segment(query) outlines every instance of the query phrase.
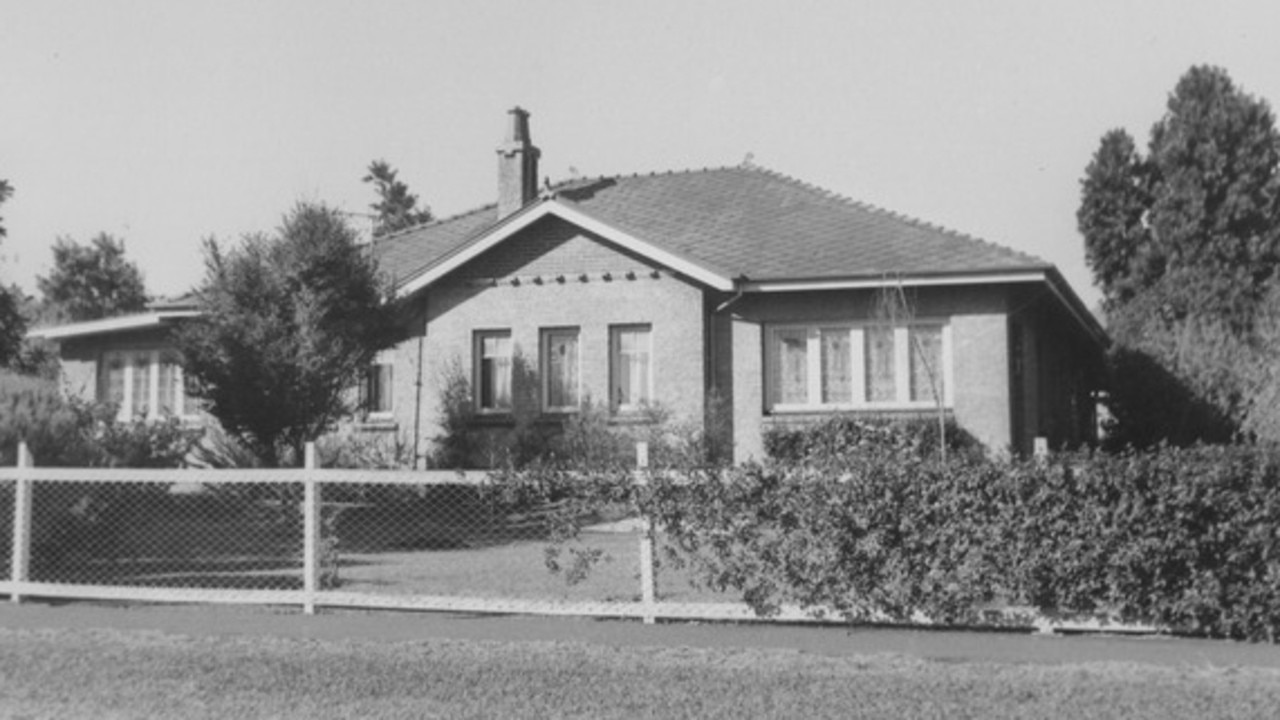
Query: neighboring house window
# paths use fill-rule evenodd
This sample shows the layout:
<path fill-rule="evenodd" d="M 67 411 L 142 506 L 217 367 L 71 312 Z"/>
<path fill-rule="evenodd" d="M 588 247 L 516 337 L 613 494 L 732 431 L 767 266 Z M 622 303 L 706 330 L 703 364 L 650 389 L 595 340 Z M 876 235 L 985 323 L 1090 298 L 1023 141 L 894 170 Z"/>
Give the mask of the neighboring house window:
<path fill-rule="evenodd" d="M 779 410 L 912 408 L 935 406 L 939 392 L 945 405 L 950 405 L 950 327 L 944 323 L 923 321 L 905 325 L 796 325 L 771 328 L 768 334 L 767 363 L 769 408 Z"/>
<path fill-rule="evenodd" d="M 541 331 L 541 362 L 543 382 L 542 394 L 544 411 L 555 412 L 573 411 L 578 409 L 579 401 L 579 332 L 577 328 L 560 328 Z"/>
<path fill-rule="evenodd" d="M 482 331 L 475 334 L 475 381 L 477 406 L 480 412 L 509 412 L 512 404 L 512 343 L 510 331 Z"/>
<path fill-rule="evenodd" d="M 361 406 L 370 417 L 377 419 L 390 417 L 393 411 L 393 364 L 391 355 L 387 353 L 380 353 L 376 361 L 366 370 L 361 389 L 361 395 L 360 400 Z"/>
<path fill-rule="evenodd" d="M 153 419 L 174 416 L 181 417 L 189 414 L 181 367 L 171 355 L 159 350 L 110 351 L 103 354 L 99 378 L 98 401 L 114 404 L 118 408 L 117 418 L 122 421 L 137 418 Z"/>
<path fill-rule="evenodd" d="M 610 327 L 610 374 L 611 404 L 614 410 L 624 412 L 637 410 L 652 400 L 652 334 L 650 325 L 627 325 Z"/>

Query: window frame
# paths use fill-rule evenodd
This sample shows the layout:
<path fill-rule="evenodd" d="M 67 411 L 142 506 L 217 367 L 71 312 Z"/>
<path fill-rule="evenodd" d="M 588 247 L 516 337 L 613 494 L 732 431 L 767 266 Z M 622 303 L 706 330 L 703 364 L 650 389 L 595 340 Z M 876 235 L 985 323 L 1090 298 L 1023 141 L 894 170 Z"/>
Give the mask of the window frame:
<path fill-rule="evenodd" d="M 386 421 L 393 418 L 395 409 L 394 374 L 395 367 L 393 351 L 380 351 L 367 369 L 360 385 L 360 405 L 364 412 L 366 419 L 372 421 Z M 376 407 L 373 401 L 385 397 L 385 408 Z M 379 392 L 373 393 L 375 381 Z M 381 376 L 385 368 L 385 379 Z"/>
<path fill-rule="evenodd" d="M 540 405 L 543 413 L 554 414 L 576 413 L 580 410 L 583 396 L 582 377 L 582 360 L 583 348 L 581 340 L 581 329 L 577 326 L 557 326 L 539 329 L 539 367 Z M 573 403 L 565 405 L 552 405 L 550 401 L 551 389 L 551 345 L 554 337 L 571 335 L 574 339 L 576 348 L 574 363 Z"/>
<path fill-rule="evenodd" d="M 115 420 L 125 422 L 140 418 L 150 422 L 170 417 L 186 421 L 196 420 L 195 405 L 187 395 L 184 369 L 174 356 L 173 351 L 160 348 L 146 349 L 112 349 L 103 351 L 98 357 L 96 400 L 100 402 L 111 402 L 109 373 L 112 360 L 119 360 L 121 364 L 121 397 Z M 173 407 L 169 412 L 163 412 L 160 406 L 161 392 L 160 381 L 162 373 L 161 368 L 167 365 L 173 368 L 171 376 Z M 145 389 L 147 395 L 145 404 L 135 397 L 136 377 L 138 367 L 146 367 Z M 146 413 L 138 413 L 138 407 L 145 405 Z M 140 359 L 145 360 L 145 364 L 138 363 Z"/>
<path fill-rule="evenodd" d="M 654 353 L 654 328 L 652 323 L 627 323 L 609 325 L 609 406 L 612 413 L 619 414 L 631 414 L 641 412 L 654 401 L 655 358 Z M 621 338 L 625 332 L 643 331 L 646 342 L 646 349 L 648 360 L 642 382 L 644 401 L 625 403 L 621 402 L 615 393 L 615 388 L 619 387 L 618 382 L 622 365 Z"/>
<path fill-rule="evenodd" d="M 892 325 L 893 337 L 894 396 L 892 400 L 869 401 L 871 389 L 867 374 L 868 329 L 886 326 L 872 321 L 791 322 L 767 325 L 764 335 L 765 409 L 771 413 L 863 411 L 919 410 L 937 408 L 937 400 L 911 400 L 911 369 L 914 352 L 911 339 L 912 328 L 937 328 L 941 329 L 940 354 L 943 408 L 954 407 L 954 394 L 951 321 L 945 318 L 923 317 Z M 847 360 L 852 402 L 823 402 L 823 332 L 848 332 L 850 356 Z M 804 402 L 781 403 L 781 335 L 793 335 L 798 332 L 805 336 L 806 389 Z"/>
<path fill-rule="evenodd" d="M 472 370 L 473 404 L 476 413 L 482 415 L 510 415 L 513 411 L 515 395 L 514 380 L 514 367 L 515 349 L 513 335 L 509 328 L 493 328 L 473 331 L 473 366 Z M 484 363 L 486 359 L 484 352 L 484 341 L 491 338 L 505 338 L 508 342 L 508 350 L 506 367 L 508 396 L 506 406 L 496 404 L 492 407 L 485 407 L 483 403 L 484 393 Z"/>

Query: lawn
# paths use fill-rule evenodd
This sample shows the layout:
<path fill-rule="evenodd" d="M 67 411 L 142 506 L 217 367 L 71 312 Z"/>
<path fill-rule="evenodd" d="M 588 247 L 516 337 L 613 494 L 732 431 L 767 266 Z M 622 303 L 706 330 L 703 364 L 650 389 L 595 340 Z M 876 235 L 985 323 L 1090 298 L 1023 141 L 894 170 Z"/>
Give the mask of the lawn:
<path fill-rule="evenodd" d="M 89 630 L 0 630 L 0 717 L 86 717 L 473 718 L 795 717 L 812 718 L 1274 718 L 1280 703 L 1280 671 L 1262 668 L 1174 667 L 1108 662 L 1062 665 L 974 662 L 936 662 L 889 654 L 833 657 L 778 650 L 615 647 L 564 642 L 516 643 L 434 640 L 412 642 L 330 641 L 258 637 L 184 637 L 145 631 Z"/>

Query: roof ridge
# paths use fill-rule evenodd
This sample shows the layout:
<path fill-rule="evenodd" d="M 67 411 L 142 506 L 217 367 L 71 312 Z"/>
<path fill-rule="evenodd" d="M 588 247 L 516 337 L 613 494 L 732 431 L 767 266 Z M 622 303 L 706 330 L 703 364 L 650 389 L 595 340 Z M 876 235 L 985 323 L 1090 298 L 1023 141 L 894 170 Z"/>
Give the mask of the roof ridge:
<path fill-rule="evenodd" d="M 402 236 L 428 228 L 452 222 L 488 210 L 496 208 L 496 203 L 488 203 L 471 209 L 455 213 L 445 217 L 436 218 L 385 234 L 374 239 L 375 243 L 398 239 Z"/>
<path fill-rule="evenodd" d="M 745 171 L 755 171 L 821 194 L 839 202 L 881 215 L 930 231 L 947 235 L 954 238 L 1013 253 L 1048 265 L 1043 259 L 1012 247 L 898 211 L 893 210 L 862 200 L 856 199 L 832 190 L 799 179 L 777 170 L 753 162 L 738 167 Z"/>

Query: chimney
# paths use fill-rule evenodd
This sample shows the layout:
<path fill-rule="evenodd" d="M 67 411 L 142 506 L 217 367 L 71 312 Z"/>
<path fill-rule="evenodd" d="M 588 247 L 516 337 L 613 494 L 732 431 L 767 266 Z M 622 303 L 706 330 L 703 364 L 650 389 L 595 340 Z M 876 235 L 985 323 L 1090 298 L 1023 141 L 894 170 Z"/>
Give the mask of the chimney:
<path fill-rule="evenodd" d="M 509 111 L 510 118 L 505 139 L 498 149 L 498 218 L 504 218 L 519 210 L 537 197 L 537 172 L 540 150 L 532 145 L 528 123 L 529 113 L 518 106 Z"/>

